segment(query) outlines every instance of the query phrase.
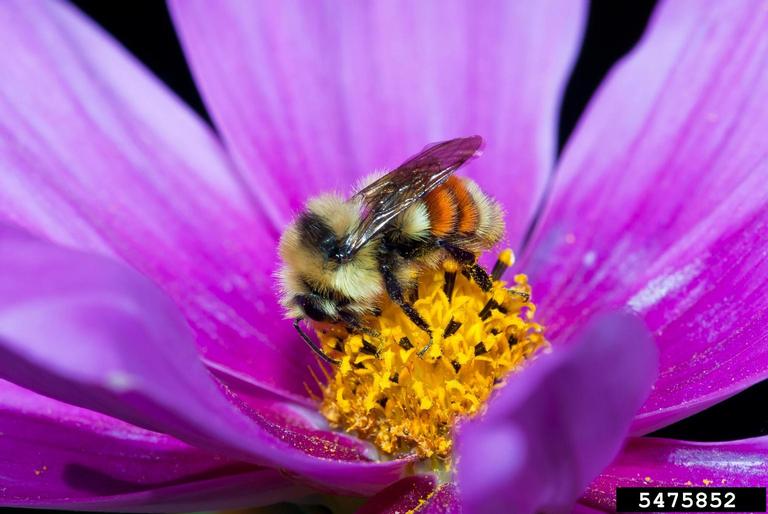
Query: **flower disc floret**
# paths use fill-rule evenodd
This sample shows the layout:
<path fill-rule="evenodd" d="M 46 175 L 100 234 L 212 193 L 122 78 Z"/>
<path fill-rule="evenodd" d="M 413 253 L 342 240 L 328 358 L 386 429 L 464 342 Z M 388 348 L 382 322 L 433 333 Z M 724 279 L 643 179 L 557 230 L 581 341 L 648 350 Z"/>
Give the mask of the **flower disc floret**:
<path fill-rule="evenodd" d="M 381 315 L 371 319 L 368 326 L 378 335 L 350 334 L 341 326 L 327 326 L 318 330 L 318 336 L 328 352 L 341 354 L 340 363 L 323 387 L 321 411 L 333 426 L 371 441 L 384 453 L 394 456 L 415 452 L 424 458 L 447 459 L 452 451 L 452 430 L 458 420 L 477 415 L 492 392 L 539 350 L 547 345 L 541 326 L 534 321 L 535 307 L 531 300 L 531 289 L 524 274 L 517 274 L 511 287 L 504 281 L 494 280 L 490 291 L 485 292 L 458 269 L 455 263 L 447 262 L 442 270 L 428 271 L 421 276 L 414 306 L 429 325 L 433 334 L 431 347 L 422 355 L 418 354 L 429 342 L 428 334 L 414 325 L 398 305 L 388 300 L 382 305 Z M 511 261 L 511 252 L 505 251 L 499 260 Z"/>

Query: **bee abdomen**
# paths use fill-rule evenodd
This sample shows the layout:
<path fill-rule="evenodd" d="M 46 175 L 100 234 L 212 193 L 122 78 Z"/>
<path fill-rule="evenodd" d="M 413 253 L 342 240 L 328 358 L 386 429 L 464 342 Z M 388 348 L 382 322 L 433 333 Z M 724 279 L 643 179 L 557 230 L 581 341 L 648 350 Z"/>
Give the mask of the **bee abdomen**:
<path fill-rule="evenodd" d="M 466 235 L 474 233 L 478 229 L 479 214 L 474 200 L 462 179 L 452 175 L 446 182 L 428 194 L 424 199 L 429 214 L 431 231 L 436 237 L 445 238 L 459 234 Z"/>
<path fill-rule="evenodd" d="M 435 237 L 446 239 L 466 239 L 484 248 L 491 248 L 500 238 L 504 229 L 503 217 L 499 205 L 493 200 L 483 193 L 473 181 L 455 176 L 452 176 L 443 184 L 428 194 L 424 199 L 430 221 L 430 230 Z"/>
<path fill-rule="evenodd" d="M 462 235 L 468 235 L 473 234 L 477 231 L 479 223 L 479 210 L 476 202 L 467 188 L 465 180 L 455 176 L 451 176 L 448 180 L 444 187 L 449 188 L 452 192 L 456 201 L 458 213 L 457 222 L 455 232 Z"/>
<path fill-rule="evenodd" d="M 450 177 L 446 183 L 438 187 L 425 196 L 423 201 L 426 205 L 429 218 L 429 224 L 431 233 L 438 238 L 444 238 L 453 235 L 457 230 L 461 214 L 459 210 L 456 195 L 452 188 L 447 185 L 455 177 Z"/>

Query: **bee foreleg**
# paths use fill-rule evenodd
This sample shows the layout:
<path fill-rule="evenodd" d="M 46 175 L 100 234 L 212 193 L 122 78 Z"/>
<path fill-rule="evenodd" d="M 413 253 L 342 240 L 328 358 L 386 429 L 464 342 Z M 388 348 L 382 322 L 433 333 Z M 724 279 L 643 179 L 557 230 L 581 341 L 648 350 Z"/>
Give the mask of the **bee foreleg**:
<path fill-rule="evenodd" d="M 311 348 L 313 352 L 317 355 L 324 361 L 330 364 L 337 365 L 341 362 L 329 356 L 304 332 L 300 326 L 300 322 L 303 318 L 295 318 L 293 324 L 294 328 L 295 328 L 304 342 Z"/>
<path fill-rule="evenodd" d="M 351 313 L 344 311 L 339 311 L 339 318 L 348 326 L 354 330 L 369 336 L 378 338 L 380 336 L 379 332 L 363 325 L 358 318 L 358 317 Z"/>
<path fill-rule="evenodd" d="M 429 343 L 417 353 L 421 356 L 428 350 L 432 342 L 432 334 L 428 324 L 421 316 L 412 305 L 405 300 L 402 287 L 394 273 L 392 264 L 388 263 L 381 263 L 380 267 L 384 280 L 386 290 L 392 301 L 396 303 L 416 326 L 425 331 L 429 336 Z"/>

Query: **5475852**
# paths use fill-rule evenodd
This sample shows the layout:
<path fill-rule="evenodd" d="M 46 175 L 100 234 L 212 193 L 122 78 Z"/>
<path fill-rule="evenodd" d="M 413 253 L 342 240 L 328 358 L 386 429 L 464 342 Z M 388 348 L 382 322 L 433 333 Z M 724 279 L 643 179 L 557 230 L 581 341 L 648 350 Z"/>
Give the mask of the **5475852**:
<path fill-rule="evenodd" d="M 700 487 L 670 488 L 620 488 L 616 492 L 617 512 L 766 512 L 766 488 L 722 488 Z"/>

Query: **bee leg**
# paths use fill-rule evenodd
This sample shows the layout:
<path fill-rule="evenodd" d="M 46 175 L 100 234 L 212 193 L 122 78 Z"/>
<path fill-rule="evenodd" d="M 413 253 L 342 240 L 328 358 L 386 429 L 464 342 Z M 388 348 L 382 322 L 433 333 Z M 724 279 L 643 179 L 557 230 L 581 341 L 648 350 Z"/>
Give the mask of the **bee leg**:
<path fill-rule="evenodd" d="M 359 330 L 364 334 L 370 336 L 370 337 L 379 338 L 381 335 L 378 331 L 367 327 L 361 326 Z"/>
<path fill-rule="evenodd" d="M 433 341 L 432 337 L 431 332 L 429 332 L 430 336 L 428 343 L 421 349 L 417 352 L 418 357 L 423 357 L 430 348 L 431 348 Z"/>
<path fill-rule="evenodd" d="M 335 365 L 339 365 L 340 361 L 333 358 L 329 356 L 304 332 L 299 324 L 302 318 L 295 318 L 293 324 L 294 328 L 295 328 L 304 342 L 311 348 L 314 353 L 324 361 L 330 364 Z"/>
<path fill-rule="evenodd" d="M 405 295 L 406 299 L 407 302 L 412 304 L 413 303 L 418 299 L 418 286 L 414 286 L 414 287 L 408 289 Z"/>
<path fill-rule="evenodd" d="M 486 270 L 481 266 L 476 263 L 468 267 L 468 271 L 470 276 L 478 285 L 485 293 L 491 290 L 493 285 L 492 281 Z"/>
<path fill-rule="evenodd" d="M 530 294 L 524 291 L 521 291 L 513 288 L 509 288 L 507 289 L 508 293 L 515 295 L 521 298 L 523 302 L 528 302 L 530 299 Z"/>
<path fill-rule="evenodd" d="M 441 247 L 455 260 L 461 265 L 466 267 L 476 263 L 476 255 L 469 251 L 442 240 L 438 240 L 437 245 Z"/>
<path fill-rule="evenodd" d="M 340 319 L 351 328 L 356 331 L 363 334 L 376 338 L 380 337 L 380 333 L 377 331 L 368 327 L 364 326 L 360 321 L 355 315 L 345 311 L 340 311 L 339 314 Z"/>
<path fill-rule="evenodd" d="M 461 265 L 468 276 L 477 283 L 480 288 L 485 292 L 490 291 L 493 283 L 490 276 L 484 268 L 477 263 L 475 254 L 451 244 L 440 240 L 438 244 L 448 252 L 450 256 Z"/>
<path fill-rule="evenodd" d="M 392 264 L 388 263 L 381 263 L 380 269 L 384 278 L 385 285 L 387 292 L 390 297 L 403 311 L 415 325 L 429 334 L 429 343 L 417 353 L 422 357 L 432 344 L 432 333 L 427 323 L 410 303 L 405 300 L 403 290 L 401 285 L 394 274 Z"/>

